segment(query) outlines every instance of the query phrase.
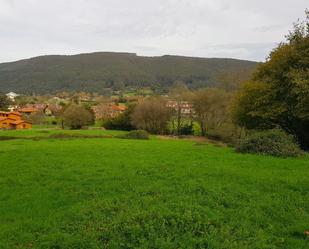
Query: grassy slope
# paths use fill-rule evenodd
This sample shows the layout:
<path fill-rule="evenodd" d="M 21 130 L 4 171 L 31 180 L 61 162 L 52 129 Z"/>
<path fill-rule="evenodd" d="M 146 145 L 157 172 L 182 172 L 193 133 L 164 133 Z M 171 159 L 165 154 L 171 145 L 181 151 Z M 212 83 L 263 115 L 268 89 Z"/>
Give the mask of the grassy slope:
<path fill-rule="evenodd" d="M 54 139 L 34 141 L 30 140 L 20 140 L 0 141 L 0 248 L 208 248 L 307 248 L 309 242 L 302 234 L 304 230 L 309 229 L 309 158 L 288 159 L 236 154 L 231 149 L 197 144 L 187 141 L 164 141 L 156 139 L 147 141 L 124 140 L 113 138 L 107 139 Z M 31 131 L 14 133 L 26 135 L 38 133 Z M 103 131 L 85 131 L 97 134 Z"/>

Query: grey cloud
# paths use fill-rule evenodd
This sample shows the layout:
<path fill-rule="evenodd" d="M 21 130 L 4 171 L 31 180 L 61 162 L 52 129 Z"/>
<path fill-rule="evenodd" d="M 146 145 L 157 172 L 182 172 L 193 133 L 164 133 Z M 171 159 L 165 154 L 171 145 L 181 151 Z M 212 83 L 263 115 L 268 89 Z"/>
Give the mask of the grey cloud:
<path fill-rule="evenodd" d="M 119 51 L 136 52 L 141 55 L 151 55 L 174 54 L 205 57 L 231 57 L 255 60 L 264 60 L 270 49 L 282 40 L 294 21 L 303 16 L 305 8 L 309 6 L 306 0 L 271 0 L 193 0 L 69 0 L 0 0 L 0 46 L 2 50 L 0 54 L 0 62 L 15 60 L 45 54 L 72 54 L 81 52 L 102 51 Z"/>
<path fill-rule="evenodd" d="M 276 30 L 281 29 L 285 27 L 284 25 L 271 25 L 267 26 L 262 26 L 256 27 L 252 30 L 256 32 L 262 32 L 260 33 L 266 32 L 270 32 Z"/>
<path fill-rule="evenodd" d="M 241 56 L 241 58 L 251 60 L 251 58 L 255 58 L 255 60 L 260 61 L 262 61 L 266 59 L 267 55 L 271 49 L 278 45 L 277 43 L 240 43 L 238 44 L 219 44 L 207 46 L 203 48 L 204 50 L 208 51 L 208 53 L 213 55 L 215 57 L 226 57 L 226 55 L 230 55 L 228 56 L 233 57 Z"/>

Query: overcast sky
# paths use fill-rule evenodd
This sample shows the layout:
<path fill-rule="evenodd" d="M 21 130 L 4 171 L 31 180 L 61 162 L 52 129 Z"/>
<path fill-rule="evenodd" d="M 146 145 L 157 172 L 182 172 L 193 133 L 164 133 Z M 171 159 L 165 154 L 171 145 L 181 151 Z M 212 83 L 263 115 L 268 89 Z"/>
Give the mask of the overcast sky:
<path fill-rule="evenodd" d="M 139 55 L 156 56 L 167 54 L 206 57 L 228 57 L 261 61 L 265 59 L 271 48 L 284 39 L 284 36 L 298 18 L 303 18 L 305 7 L 309 8 L 309 0 L 0 0 L 0 62 L 11 61 L 40 55 L 53 54 L 72 54 L 88 52 L 104 51 L 134 52 Z"/>

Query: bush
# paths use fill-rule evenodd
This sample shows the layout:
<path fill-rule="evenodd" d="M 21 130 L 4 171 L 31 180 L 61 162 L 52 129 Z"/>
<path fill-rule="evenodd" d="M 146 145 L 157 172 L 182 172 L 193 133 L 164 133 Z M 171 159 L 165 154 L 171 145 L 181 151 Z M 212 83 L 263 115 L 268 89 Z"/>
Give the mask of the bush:
<path fill-rule="evenodd" d="M 149 133 L 147 131 L 141 130 L 134 130 L 124 135 L 121 135 L 120 138 L 131 139 L 137 139 L 148 140 L 150 137 Z"/>
<path fill-rule="evenodd" d="M 180 132 L 179 130 L 180 135 L 192 135 L 194 134 L 193 125 L 194 124 L 187 124 L 183 125 L 181 128 L 180 126 Z"/>
<path fill-rule="evenodd" d="M 134 129 L 134 128 L 131 124 L 126 117 L 128 117 L 124 114 L 120 114 L 119 116 L 111 119 L 105 120 L 102 123 L 102 125 L 105 129 L 110 130 L 119 130 L 128 131 Z"/>
<path fill-rule="evenodd" d="M 88 110 L 84 107 L 79 105 L 73 104 L 71 104 L 64 112 L 62 116 L 65 125 L 71 128 L 72 129 L 80 129 L 86 126 L 92 125 L 94 122 L 94 117 L 93 113 Z"/>
<path fill-rule="evenodd" d="M 127 110 L 123 113 L 116 117 L 106 120 L 103 121 L 103 127 L 108 130 L 120 130 L 129 131 L 136 128 L 131 124 L 131 115 L 134 109 L 134 105 L 129 105 Z"/>
<path fill-rule="evenodd" d="M 236 148 L 236 152 L 257 154 L 270 155 L 280 157 L 294 157 L 302 155 L 303 153 L 299 146 L 292 135 L 289 135 L 282 131 L 278 129 L 269 130 L 260 132 L 258 132 L 248 136 L 242 140 L 240 142 Z"/>

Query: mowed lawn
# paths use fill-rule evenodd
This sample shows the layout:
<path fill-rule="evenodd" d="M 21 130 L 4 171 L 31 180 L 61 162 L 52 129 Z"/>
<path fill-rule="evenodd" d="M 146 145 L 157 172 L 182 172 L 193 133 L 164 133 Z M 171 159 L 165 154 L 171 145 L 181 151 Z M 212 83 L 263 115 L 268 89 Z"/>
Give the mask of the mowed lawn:
<path fill-rule="evenodd" d="M 50 135 L 61 131 L 39 131 L 0 132 L 0 136 L 46 136 L 47 139 L 16 139 L 0 141 L 0 248 L 52 248 L 56 249 L 79 248 L 209 248 L 261 249 L 265 248 L 309 248 L 309 238 L 304 235 L 304 231 L 309 229 L 309 157 L 294 159 L 281 159 L 263 156 L 244 155 L 235 153 L 232 148 L 223 148 L 191 141 L 151 139 L 147 141 L 112 138 L 47 138 Z M 89 131 L 78 131 L 73 133 L 92 135 L 106 134 L 114 136 L 117 132 Z"/>

